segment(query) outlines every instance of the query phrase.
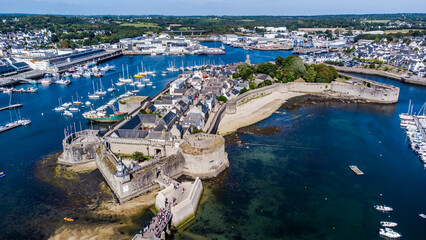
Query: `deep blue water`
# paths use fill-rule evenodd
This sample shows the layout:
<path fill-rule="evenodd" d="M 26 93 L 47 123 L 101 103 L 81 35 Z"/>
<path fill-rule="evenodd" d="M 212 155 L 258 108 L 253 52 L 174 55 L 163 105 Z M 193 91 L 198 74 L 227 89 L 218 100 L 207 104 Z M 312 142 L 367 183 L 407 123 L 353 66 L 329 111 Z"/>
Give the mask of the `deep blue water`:
<path fill-rule="evenodd" d="M 410 98 L 415 105 L 414 109 L 418 111 L 426 100 L 426 88 L 407 85 L 378 77 L 360 76 L 373 80 L 397 86 L 401 89 L 399 102 L 395 105 L 357 104 L 322 104 L 303 107 L 292 111 L 279 110 L 287 114 L 275 113 L 268 118 L 256 124 L 261 127 L 278 126 L 282 132 L 272 136 L 241 135 L 241 139 L 246 143 L 243 147 L 232 145 L 226 149 L 229 154 L 230 166 L 228 172 L 221 180 L 207 183 L 208 189 L 194 224 L 178 234 L 181 239 L 196 239 L 200 236 L 204 236 L 208 239 L 380 239 L 377 232 L 380 227 L 379 222 L 384 220 L 397 222 L 399 226 L 395 229 L 403 234 L 404 239 L 423 239 L 426 234 L 426 221 L 417 215 L 426 212 L 426 173 L 423 165 L 409 147 L 404 132 L 399 126 L 398 112 L 406 112 Z M 372 208 L 376 204 L 386 204 L 394 207 L 394 212 L 387 214 L 381 213 Z M 354 164 L 365 172 L 365 176 L 357 176 L 347 167 Z"/>
<path fill-rule="evenodd" d="M 201 235 L 211 239 L 268 239 L 288 237 L 294 239 L 377 239 L 378 221 L 391 218 L 400 224 L 398 230 L 408 239 L 419 239 L 426 234 L 424 227 L 425 223 L 417 214 L 426 211 L 426 174 L 417 158 L 410 150 L 403 131 L 399 128 L 398 113 L 406 110 L 410 98 L 418 110 L 425 100 L 426 88 L 408 85 L 376 77 L 366 77 L 375 80 L 401 87 L 400 100 L 396 106 L 364 105 L 321 105 L 305 107 L 282 114 L 275 114 L 257 125 L 262 126 L 279 126 L 283 131 L 273 136 L 261 136 L 243 135 L 241 139 L 250 144 L 243 147 L 229 146 L 227 150 L 231 165 L 226 175 L 220 179 L 220 184 L 206 182 L 206 191 L 195 223 L 177 236 L 188 239 Z M 19 111 L 22 118 L 31 118 L 31 126 L 22 127 L 0 134 L 0 171 L 5 171 L 8 176 L 0 180 L 0 238 L 34 238 L 33 232 L 37 232 L 37 226 L 28 225 L 28 219 L 44 219 L 52 221 L 62 218 L 52 210 L 61 206 L 61 194 L 52 187 L 37 180 L 34 174 L 35 165 L 49 154 L 60 151 L 64 128 L 76 125 L 77 129 L 92 127 L 77 113 L 74 118 L 66 118 L 51 110 L 58 105 L 58 98 L 68 101 L 78 93 L 86 101 L 87 93 L 92 91 L 92 82 L 99 84 L 99 78 L 79 78 L 68 86 L 40 86 L 37 94 L 13 94 L 13 101 L 25 104 Z M 117 81 L 123 63 L 129 65 L 130 75 L 135 74 L 141 61 L 148 67 L 157 71 L 157 75 L 152 81 L 157 88 L 145 87 L 138 95 L 154 95 L 176 77 L 177 73 L 161 76 L 161 71 L 166 69 L 171 62 L 178 66 L 183 62 L 187 65 L 209 63 L 224 64 L 244 61 L 248 52 L 252 62 L 263 62 L 272 60 L 278 56 L 287 56 L 291 52 L 275 52 L 249 51 L 227 47 L 227 54 L 220 56 L 137 56 L 116 58 L 100 65 L 115 65 L 117 70 L 102 77 L 103 88 L 109 88 L 112 80 Z M 390 204 L 395 210 L 389 217 L 374 210 L 371 206 L 379 203 Z M 0 125 L 16 117 L 17 111 L 0 111 Z M 358 178 L 347 169 L 349 164 L 357 164 L 366 174 Z M 0 106 L 6 105 L 10 99 L 8 95 L 0 93 Z M 95 102 L 96 108 L 107 101 L 113 96 L 108 96 Z M 214 43 L 205 43 L 211 46 L 221 46 Z M 95 129 L 105 125 L 93 125 Z"/>

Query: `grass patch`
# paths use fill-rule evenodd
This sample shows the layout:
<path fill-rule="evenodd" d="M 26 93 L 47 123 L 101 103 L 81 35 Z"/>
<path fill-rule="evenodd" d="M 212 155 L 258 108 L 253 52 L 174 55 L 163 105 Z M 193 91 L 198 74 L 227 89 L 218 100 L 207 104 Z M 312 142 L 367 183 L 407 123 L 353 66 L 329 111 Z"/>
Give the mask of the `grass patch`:
<path fill-rule="evenodd" d="M 157 25 L 159 24 L 154 23 L 144 22 L 139 22 L 135 23 L 121 23 L 120 26 L 127 26 L 141 28 L 161 28 Z"/>
<path fill-rule="evenodd" d="M 370 23 L 387 23 L 391 21 L 389 20 L 366 20 L 363 22 Z"/>

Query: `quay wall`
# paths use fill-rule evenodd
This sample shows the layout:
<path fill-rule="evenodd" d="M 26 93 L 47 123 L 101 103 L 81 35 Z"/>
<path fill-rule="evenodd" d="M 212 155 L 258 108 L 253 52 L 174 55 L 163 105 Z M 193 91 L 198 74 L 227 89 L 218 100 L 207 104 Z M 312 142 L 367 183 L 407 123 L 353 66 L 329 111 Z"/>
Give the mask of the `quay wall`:
<path fill-rule="evenodd" d="M 177 205 L 175 206 L 171 209 L 171 213 L 173 214 L 172 221 L 172 225 L 176 227 L 186 219 L 192 215 L 195 215 L 202 192 L 203 188 L 203 186 L 200 179 L 197 177 L 194 182 L 191 183 L 192 185 L 189 196 Z"/>

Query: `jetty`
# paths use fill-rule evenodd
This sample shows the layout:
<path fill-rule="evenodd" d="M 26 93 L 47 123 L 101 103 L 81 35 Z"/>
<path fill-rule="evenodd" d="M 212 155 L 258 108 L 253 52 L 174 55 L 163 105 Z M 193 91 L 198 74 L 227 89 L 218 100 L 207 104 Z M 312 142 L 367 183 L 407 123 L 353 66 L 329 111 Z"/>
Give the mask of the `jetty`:
<path fill-rule="evenodd" d="M 364 175 L 364 173 L 355 165 L 350 165 L 349 167 L 356 175 L 361 176 L 359 175 Z"/>
<path fill-rule="evenodd" d="M 19 108 L 23 106 L 22 104 L 11 104 L 13 105 L 4 106 L 6 107 L 1 107 L 0 110 L 1 111 L 9 109 Z"/>

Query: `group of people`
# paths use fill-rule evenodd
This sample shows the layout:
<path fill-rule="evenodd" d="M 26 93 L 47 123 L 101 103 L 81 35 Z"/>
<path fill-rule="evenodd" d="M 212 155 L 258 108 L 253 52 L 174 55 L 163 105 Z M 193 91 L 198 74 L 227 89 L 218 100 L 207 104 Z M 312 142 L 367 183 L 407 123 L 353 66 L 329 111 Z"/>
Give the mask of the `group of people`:
<path fill-rule="evenodd" d="M 160 212 L 156 214 L 156 215 L 144 229 L 139 232 L 143 237 L 146 232 L 154 233 L 154 237 L 159 237 L 163 228 L 164 228 L 168 221 L 169 221 L 171 213 L 171 204 L 166 204 L 165 208 L 160 209 Z"/>

